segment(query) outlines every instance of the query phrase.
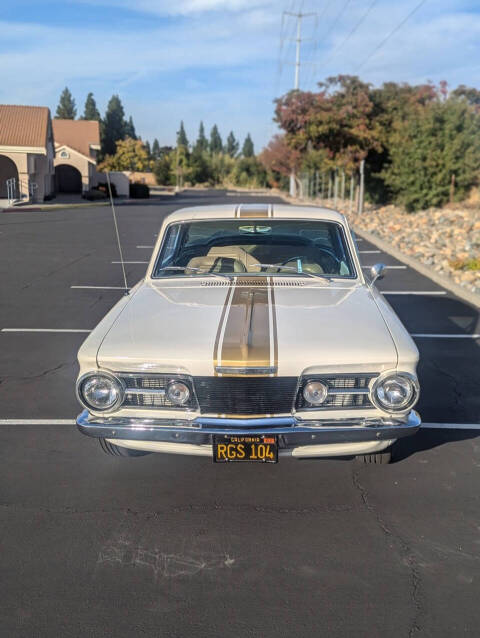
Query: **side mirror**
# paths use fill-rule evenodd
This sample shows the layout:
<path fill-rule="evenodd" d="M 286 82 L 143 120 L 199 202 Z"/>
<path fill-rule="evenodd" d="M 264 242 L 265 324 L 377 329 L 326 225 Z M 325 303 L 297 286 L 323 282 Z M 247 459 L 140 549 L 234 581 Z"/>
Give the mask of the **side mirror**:
<path fill-rule="evenodd" d="M 383 279 L 384 276 L 385 264 L 381 263 L 376 263 L 378 264 L 373 265 L 370 270 L 371 284 L 373 284 L 378 280 Z"/>

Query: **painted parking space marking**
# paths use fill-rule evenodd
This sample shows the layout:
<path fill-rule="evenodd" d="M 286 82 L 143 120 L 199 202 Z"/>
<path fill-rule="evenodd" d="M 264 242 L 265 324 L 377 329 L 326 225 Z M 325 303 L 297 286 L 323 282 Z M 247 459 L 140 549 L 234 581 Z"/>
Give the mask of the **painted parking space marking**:
<path fill-rule="evenodd" d="M 466 430 L 480 430 L 480 423 L 422 423 L 421 428 L 430 429 L 443 429 Z"/>
<path fill-rule="evenodd" d="M 411 333 L 411 337 L 422 338 L 428 338 L 449 339 L 480 339 L 480 334 L 443 334 Z"/>
<path fill-rule="evenodd" d="M 448 294 L 446 291 L 381 291 L 380 289 L 381 294 L 398 295 L 419 295 L 440 296 Z"/>
<path fill-rule="evenodd" d="M 118 261 L 113 261 L 110 263 L 115 264 L 147 264 L 150 262 L 148 261 L 122 261 L 124 262 Z"/>
<path fill-rule="evenodd" d="M 5 333 L 89 333 L 93 331 L 90 329 L 76 329 L 44 328 L 1 328 L 0 332 Z M 480 334 L 447 334 L 425 333 L 410 333 L 411 337 L 422 338 L 465 339 L 480 339 Z M 119 288 L 119 290 L 124 290 L 124 288 Z"/>
<path fill-rule="evenodd" d="M 377 250 L 360 250 L 359 253 L 362 254 L 379 254 L 383 251 Z"/>
<path fill-rule="evenodd" d="M 1 328 L 0 332 L 5 333 L 89 333 L 92 331 L 88 329 L 64 329 L 34 328 Z"/>
<path fill-rule="evenodd" d="M 12 419 L 0 419 L 0 426 L 13 425 L 35 425 L 39 426 L 48 425 L 66 425 L 71 426 L 76 424 L 76 421 L 73 419 Z"/>
<path fill-rule="evenodd" d="M 153 245 L 149 246 L 150 245 L 137 245 L 136 248 L 139 249 L 153 249 L 154 247 Z"/>
<path fill-rule="evenodd" d="M 73 285 L 69 287 L 72 289 L 84 289 L 105 290 L 117 290 L 126 291 L 125 287 L 119 286 L 100 286 L 80 285 Z"/>

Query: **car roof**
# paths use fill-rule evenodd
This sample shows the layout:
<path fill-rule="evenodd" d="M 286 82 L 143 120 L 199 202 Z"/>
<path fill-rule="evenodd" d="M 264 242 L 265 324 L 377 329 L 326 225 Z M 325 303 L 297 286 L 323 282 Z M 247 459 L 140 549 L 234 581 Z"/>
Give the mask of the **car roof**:
<path fill-rule="evenodd" d="M 176 221 L 188 220 L 241 218 L 248 219 L 262 219 L 266 218 L 281 219 L 293 218 L 304 219 L 317 219 L 346 224 L 346 220 L 343 214 L 332 209 L 322 207 L 279 204 L 251 203 L 238 204 L 210 205 L 182 208 L 172 213 L 165 220 L 166 224 Z"/>

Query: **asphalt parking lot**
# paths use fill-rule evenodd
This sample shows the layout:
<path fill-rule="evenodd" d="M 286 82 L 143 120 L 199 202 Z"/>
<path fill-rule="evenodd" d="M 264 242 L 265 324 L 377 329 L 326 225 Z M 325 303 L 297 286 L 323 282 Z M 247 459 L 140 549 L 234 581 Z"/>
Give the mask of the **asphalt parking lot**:
<path fill-rule="evenodd" d="M 87 334 L 121 296 L 122 278 L 109 207 L 0 214 L 0 508 L 0 606 L 1 634 L 9 637 L 94 636 L 242 637 L 371 636 L 450 636 L 479 634 L 480 556 L 480 362 L 479 311 L 364 240 L 359 243 L 365 267 L 381 260 L 390 267 L 380 286 L 421 350 L 420 378 L 422 394 L 418 409 L 428 427 L 396 446 L 394 463 L 388 466 L 361 466 L 351 461 L 331 460 L 286 461 L 270 466 L 214 465 L 208 459 L 163 455 L 126 459 L 105 456 L 95 440 L 83 437 L 70 422 L 79 411 L 74 394 L 77 349 Z M 242 197 L 219 191 L 188 191 L 179 195 L 116 208 L 130 286 L 142 277 L 163 217 L 174 209 L 188 205 L 242 201 Z"/>

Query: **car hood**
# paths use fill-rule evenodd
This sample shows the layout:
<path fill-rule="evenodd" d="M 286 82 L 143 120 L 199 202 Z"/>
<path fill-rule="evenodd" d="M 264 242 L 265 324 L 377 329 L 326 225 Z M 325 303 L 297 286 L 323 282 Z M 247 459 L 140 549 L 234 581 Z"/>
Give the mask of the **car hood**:
<path fill-rule="evenodd" d="M 214 280 L 151 283 L 147 282 L 139 287 L 102 341 L 97 354 L 97 365 L 114 371 L 177 372 L 206 376 L 231 369 L 263 369 L 282 376 L 297 376 L 306 370 L 310 372 L 375 372 L 393 368 L 397 365 L 397 350 L 389 330 L 370 290 L 366 286 L 349 282 L 343 283 L 311 282 L 292 278 L 279 280 L 268 277 L 254 281 L 250 279 Z"/>

